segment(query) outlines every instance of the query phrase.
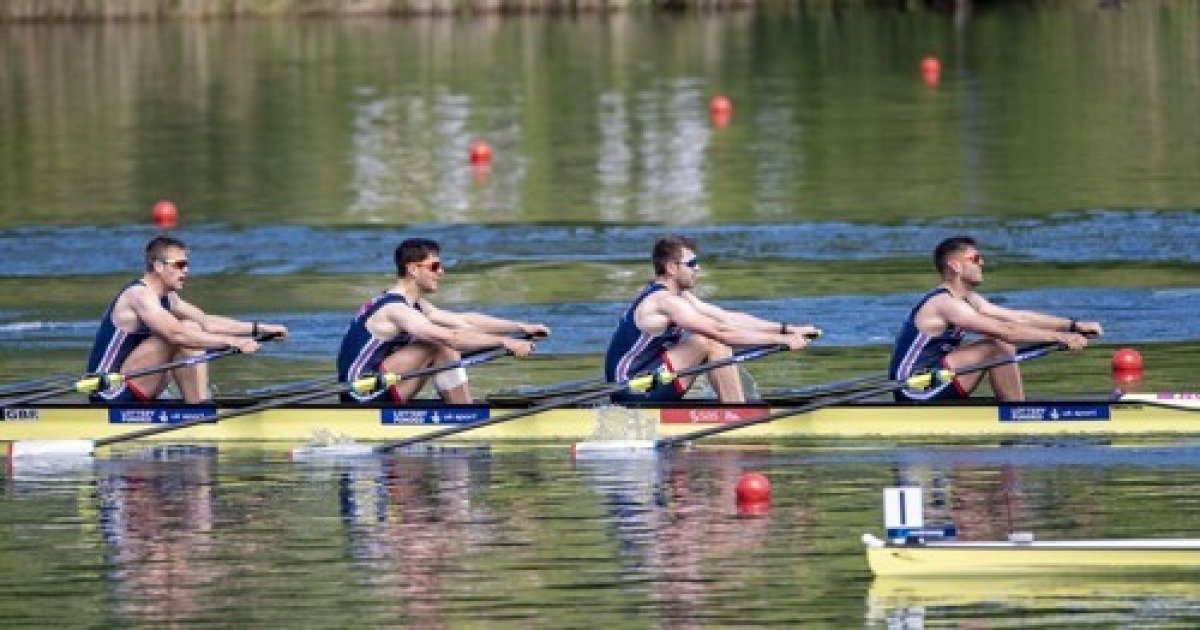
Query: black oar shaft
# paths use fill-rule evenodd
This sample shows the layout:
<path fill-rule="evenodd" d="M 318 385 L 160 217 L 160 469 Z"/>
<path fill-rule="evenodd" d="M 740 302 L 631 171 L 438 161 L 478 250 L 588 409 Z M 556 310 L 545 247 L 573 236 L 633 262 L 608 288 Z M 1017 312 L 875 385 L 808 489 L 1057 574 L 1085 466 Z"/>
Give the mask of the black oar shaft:
<path fill-rule="evenodd" d="M 411 445 L 477 429 L 591 401 L 624 391 L 633 382 L 654 374 L 650 373 L 613 384 L 598 390 L 560 400 L 555 400 L 512 413 L 462 425 L 453 426 L 405 439 L 395 441 L 376 447 L 377 451 L 384 452 Z M 787 349 L 785 345 L 770 345 L 751 348 L 728 358 L 698 365 L 671 374 L 673 378 L 688 377 L 722 367 L 756 359 L 772 353 Z"/>
<path fill-rule="evenodd" d="M 338 389 L 332 389 L 307 392 L 288 397 L 268 400 L 246 407 L 204 417 L 197 418 L 177 423 L 159 425 L 115 436 L 98 439 L 93 443 L 97 447 L 148 437 L 171 431 L 180 430 L 203 424 L 215 424 L 222 421 L 241 416 L 249 415 L 281 406 L 306 402 L 338 393 L 345 388 L 340 386 Z"/>
<path fill-rule="evenodd" d="M 593 387 L 607 383 L 606 379 L 602 376 L 598 376 L 563 382 L 552 385 L 537 387 L 514 388 L 506 390 L 499 390 L 493 395 L 504 397 L 544 398 L 567 393 L 573 393 L 582 389 Z"/>
<path fill-rule="evenodd" d="M 338 376 L 327 376 L 252 389 L 232 393 L 235 397 L 239 396 L 259 398 L 267 398 L 295 392 L 307 391 L 314 387 L 329 385 L 338 381 Z"/>
<path fill-rule="evenodd" d="M 464 425 L 451 426 L 435 431 L 410 438 L 394 441 L 376 448 L 379 452 L 385 452 L 403 447 L 489 426 L 502 422 L 506 422 L 542 413 L 557 408 L 579 404 L 608 396 L 624 389 L 626 385 L 620 384 L 548 404 L 539 405 L 501 416 L 494 417 Z"/>
<path fill-rule="evenodd" d="M 242 408 L 172 424 L 159 425 L 124 434 L 98 439 L 94 443 L 97 447 L 151 436 L 204 424 L 214 424 L 236 417 L 249 415 L 291 404 L 297 404 L 344 392 L 352 388 L 354 384 L 340 383 L 335 387 L 325 388 L 296 394 L 291 396 L 271 399 Z M 457 368 L 463 368 L 508 355 L 509 350 L 501 348 L 474 355 L 463 359 L 395 375 L 396 381 L 418 378 Z"/>
<path fill-rule="evenodd" d="M 69 385 L 56 385 L 45 387 L 37 387 L 37 391 L 21 397 L 0 401 L 5 406 L 17 406 L 67 393 L 78 392 L 86 393 L 101 388 L 105 379 L 117 379 L 125 381 L 174 369 L 189 367 L 229 355 L 242 353 L 239 349 L 234 347 L 220 349 L 161 364 L 154 365 L 123 373 L 93 374 L 79 378 Z M 272 332 L 259 335 L 254 340 L 261 342 L 272 340 L 281 337 L 281 334 Z"/>
<path fill-rule="evenodd" d="M 890 382 L 888 384 L 833 397 L 822 398 L 800 406 L 783 410 L 763 416 L 735 422 L 725 423 L 677 436 L 659 439 L 656 444 L 660 448 L 667 447 L 709 436 L 769 422 L 788 417 L 800 415 L 828 407 L 861 400 L 892 391 L 904 383 L 894 384 Z"/>
<path fill-rule="evenodd" d="M 824 395 L 858 389 L 865 386 L 886 382 L 890 380 L 889 376 L 885 374 L 876 374 L 833 382 L 793 389 L 773 391 L 766 395 L 775 398 L 784 398 L 789 397 L 794 398 Z"/>
<path fill-rule="evenodd" d="M 916 377 L 900 380 L 891 380 L 878 386 L 837 396 L 822 398 L 794 408 L 786 409 L 760 417 L 722 424 L 676 436 L 661 439 L 656 442 L 656 447 L 663 448 L 709 436 L 732 431 L 810 412 L 845 403 L 854 402 L 897 390 L 909 386 Z M 1053 343 L 1034 346 L 1015 355 L 978 363 L 956 370 L 951 370 L 951 377 L 982 371 L 1007 364 L 1019 362 L 1038 357 L 1062 348 L 1060 344 Z"/>
<path fill-rule="evenodd" d="M 94 379 L 97 390 L 104 378 L 119 378 L 124 381 L 170 370 L 192 366 L 232 354 L 241 353 L 235 348 L 226 348 L 220 350 L 209 352 L 179 360 L 114 375 L 98 375 L 86 376 L 69 385 L 58 385 L 19 397 L 2 401 L 4 406 L 18 406 L 52 397 L 58 395 L 79 391 L 86 385 L 91 386 Z"/>
<path fill-rule="evenodd" d="M 285 383 L 236 392 L 232 395 L 257 398 L 270 398 L 278 396 L 304 392 L 308 391 L 315 387 L 330 385 L 338 381 L 338 377 L 335 375 Z M 487 350 L 479 351 L 465 355 L 456 367 L 466 367 L 473 364 L 476 357 L 481 357 L 485 360 L 490 360 L 496 356 L 504 356 L 505 350 L 492 348 Z M 541 337 L 533 335 L 522 335 L 521 339 L 533 339 Z M 493 357 L 493 353 L 499 353 Z"/>
<path fill-rule="evenodd" d="M 11 383 L 0 387 L 0 396 L 6 396 L 22 394 L 59 386 L 60 383 L 66 379 L 74 377 L 72 373 L 62 373 L 44 377 L 15 383 Z"/>

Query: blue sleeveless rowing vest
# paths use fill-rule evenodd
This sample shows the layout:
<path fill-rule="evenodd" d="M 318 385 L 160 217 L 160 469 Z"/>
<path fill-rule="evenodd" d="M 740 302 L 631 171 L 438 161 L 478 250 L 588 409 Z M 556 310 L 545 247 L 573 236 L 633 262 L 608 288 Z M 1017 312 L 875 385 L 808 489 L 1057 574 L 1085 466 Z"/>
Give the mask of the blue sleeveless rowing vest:
<path fill-rule="evenodd" d="M 913 308 L 901 327 L 894 346 L 889 369 L 889 376 L 893 379 L 904 379 L 917 372 L 932 368 L 941 367 L 942 358 L 959 347 L 966 331 L 955 326 L 949 326 L 937 336 L 930 336 L 920 331 L 915 324 L 915 315 L 931 298 L 950 291 L 944 287 L 938 287 L 927 293 Z"/>
<path fill-rule="evenodd" d="M 393 339 L 380 339 L 371 334 L 366 327 L 367 320 L 384 306 L 395 303 L 408 305 L 407 300 L 401 295 L 385 291 L 363 305 L 350 324 L 343 338 L 337 360 L 338 379 L 342 382 L 351 382 L 366 374 L 378 372 L 383 361 L 396 350 L 412 342 L 412 336 L 404 333 Z M 414 308 L 421 310 L 419 302 Z"/>
<path fill-rule="evenodd" d="M 648 366 L 655 365 L 664 351 L 679 342 L 683 335 L 683 329 L 673 324 L 657 335 L 646 334 L 637 327 L 634 318 L 635 311 L 645 298 L 657 291 L 667 289 L 664 285 L 652 281 L 642 291 L 624 313 L 620 320 L 608 347 L 605 360 L 605 378 L 610 382 L 617 382 L 636 376 Z"/>
<path fill-rule="evenodd" d="M 152 331 L 143 323 L 139 323 L 138 329 L 132 332 L 125 331 L 116 326 L 112 320 L 113 311 L 116 303 L 124 292 L 135 286 L 144 284 L 141 278 L 130 282 L 115 296 L 105 312 L 96 335 L 91 353 L 87 365 L 87 373 L 108 373 L 118 371 L 135 348 L 152 335 Z M 160 303 L 164 309 L 170 310 L 169 296 L 161 296 Z"/>

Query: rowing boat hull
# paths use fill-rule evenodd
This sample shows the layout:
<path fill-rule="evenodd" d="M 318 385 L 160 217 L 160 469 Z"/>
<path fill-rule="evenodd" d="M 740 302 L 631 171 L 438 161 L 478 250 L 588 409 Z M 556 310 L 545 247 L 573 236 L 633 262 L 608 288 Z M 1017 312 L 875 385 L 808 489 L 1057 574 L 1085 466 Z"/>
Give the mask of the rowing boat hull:
<path fill-rule="evenodd" d="M 983 402 L 938 406 L 904 406 L 881 403 L 835 406 L 717 435 L 706 440 L 744 441 L 803 439 L 916 439 L 963 440 L 1040 436 L 1167 436 L 1200 435 L 1200 414 L 1186 406 L 1158 402 L 1097 400 L 1066 402 L 1032 402 L 1009 406 Z M 400 440 L 451 426 L 505 415 L 522 407 L 459 406 L 365 407 L 330 404 L 281 407 L 153 436 L 161 440 L 308 440 L 320 432 L 360 440 Z M 698 403 L 664 407 L 629 409 L 606 406 L 553 410 L 455 435 L 455 441 L 508 441 L 575 442 L 599 437 L 642 439 L 679 435 L 722 423 L 751 419 L 787 407 L 737 406 Z M 77 404 L 48 404 L 4 409 L 0 440 L 101 439 L 164 423 L 181 422 L 232 409 L 165 404 L 142 407 L 108 407 Z"/>
<path fill-rule="evenodd" d="M 917 545 L 867 546 L 868 564 L 875 575 L 882 577 L 969 577 L 1048 574 L 1129 574 L 1200 573 L 1200 539 L 1182 539 L 1164 540 L 1127 540 L 1040 541 L 1025 543 L 1001 542 L 936 542 Z"/>

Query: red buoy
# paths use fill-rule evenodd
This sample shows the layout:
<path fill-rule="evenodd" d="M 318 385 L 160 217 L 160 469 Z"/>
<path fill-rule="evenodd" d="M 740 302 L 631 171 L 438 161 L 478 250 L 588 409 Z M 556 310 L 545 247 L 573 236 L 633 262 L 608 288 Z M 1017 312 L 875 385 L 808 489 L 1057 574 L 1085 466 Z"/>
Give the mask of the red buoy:
<path fill-rule="evenodd" d="M 769 480 L 763 474 L 752 472 L 742 473 L 736 488 L 736 496 L 739 504 L 763 503 L 769 501 L 771 493 Z"/>
<path fill-rule="evenodd" d="M 483 165 L 490 164 L 492 156 L 492 151 L 490 146 L 486 141 L 480 140 L 476 140 L 470 144 L 469 151 L 469 157 L 471 164 L 478 165 Z"/>
<path fill-rule="evenodd" d="M 732 113 L 732 104 L 730 99 L 723 95 L 714 95 L 710 102 L 710 114 L 715 116 L 719 114 L 725 115 L 727 116 Z"/>
<path fill-rule="evenodd" d="M 1114 353 L 1112 360 L 1112 367 L 1114 371 L 1139 372 L 1143 369 L 1143 359 L 1139 352 L 1130 348 L 1122 348 Z"/>
<path fill-rule="evenodd" d="M 922 77 L 927 86 L 934 87 L 939 83 L 941 70 L 940 60 L 934 56 L 927 56 L 922 59 L 920 67 Z"/>
<path fill-rule="evenodd" d="M 172 229 L 176 227 L 178 223 L 178 216 L 177 209 L 174 203 L 168 200 L 161 200 L 154 205 L 153 212 L 153 218 L 154 222 L 160 229 L 165 230 Z"/>

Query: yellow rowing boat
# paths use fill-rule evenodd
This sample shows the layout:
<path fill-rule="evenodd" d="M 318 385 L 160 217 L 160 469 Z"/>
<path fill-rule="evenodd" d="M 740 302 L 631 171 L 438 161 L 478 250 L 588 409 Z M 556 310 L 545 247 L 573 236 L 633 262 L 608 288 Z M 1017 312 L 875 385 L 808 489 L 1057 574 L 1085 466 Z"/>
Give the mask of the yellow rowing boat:
<path fill-rule="evenodd" d="M 1013 540 L 980 542 L 947 540 L 893 544 L 865 534 L 863 538 L 871 571 L 878 576 L 907 578 L 946 576 L 976 577 L 1002 575 L 1060 574 L 1064 575 L 1200 573 L 1200 539 L 1053 540 L 1038 541 L 1029 536 L 1014 535 Z"/>
<path fill-rule="evenodd" d="M 736 430 L 712 438 L 727 441 L 807 439 L 914 439 L 963 440 L 1039 436 L 1165 436 L 1200 435 L 1200 398 L 1190 393 L 1103 399 L 998 404 L 981 399 L 955 404 L 917 406 L 878 402 L 837 405 Z M 363 441 L 406 439 L 444 428 L 499 417 L 525 408 L 517 404 L 450 406 L 430 403 L 411 406 L 369 407 L 330 403 L 280 406 L 231 418 L 218 423 L 204 423 L 149 438 L 169 441 L 192 440 L 304 441 L 322 433 Z M 720 423 L 743 421 L 788 408 L 788 404 L 762 405 L 724 405 L 699 400 L 666 406 L 629 408 L 606 405 L 555 409 L 455 435 L 455 441 L 527 441 L 567 443 L 591 439 L 648 439 L 680 435 Z M 57 402 L 3 408 L 0 441 L 28 440 L 101 439 L 152 426 L 192 421 L 249 405 L 252 401 L 226 401 L 219 407 L 161 403 L 144 406 L 109 407 Z"/>

